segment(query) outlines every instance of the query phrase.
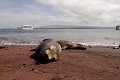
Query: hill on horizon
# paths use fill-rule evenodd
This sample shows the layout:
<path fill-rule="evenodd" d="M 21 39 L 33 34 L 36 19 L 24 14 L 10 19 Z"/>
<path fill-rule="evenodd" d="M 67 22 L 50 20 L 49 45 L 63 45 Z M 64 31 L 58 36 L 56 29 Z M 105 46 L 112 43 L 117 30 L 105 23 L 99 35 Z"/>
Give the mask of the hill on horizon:
<path fill-rule="evenodd" d="M 102 29 L 105 28 L 103 29 L 108 28 L 115 28 L 113 27 L 106 27 L 94 26 L 84 26 L 72 25 L 52 25 L 48 26 L 44 26 L 36 28 L 38 29 Z"/>

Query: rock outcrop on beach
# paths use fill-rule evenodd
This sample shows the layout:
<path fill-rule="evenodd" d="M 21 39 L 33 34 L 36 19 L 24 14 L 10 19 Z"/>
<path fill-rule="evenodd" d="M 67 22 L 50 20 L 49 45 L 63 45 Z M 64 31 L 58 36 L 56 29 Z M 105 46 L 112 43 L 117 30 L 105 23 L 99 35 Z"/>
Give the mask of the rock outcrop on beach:
<path fill-rule="evenodd" d="M 75 43 L 68 41 L 64 40 L 61 40 L 57 41 L 60 45 L 62 49 L 72 49 L 85 50 L 87 49 L 84 45 L 76 43 Z"/>
<path fill-rule="evenodd" d="M 1 49 L 5 48 L 5 46 L 0 44 L 0 49 Z"/>
<path fill-rule="evenodd" d="M 120 45 L 118 46 L 113 47 L 113 49 L 120 49 Z"/>

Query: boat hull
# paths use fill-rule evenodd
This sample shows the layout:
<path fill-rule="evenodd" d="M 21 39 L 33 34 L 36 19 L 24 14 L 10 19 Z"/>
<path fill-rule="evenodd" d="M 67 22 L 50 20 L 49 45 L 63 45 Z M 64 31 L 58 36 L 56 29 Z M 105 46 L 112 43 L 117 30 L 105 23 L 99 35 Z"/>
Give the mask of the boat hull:
<path fill-rule="evenodd" d="M 18 26 L 18 29 L 23 30 L 33 30 L 33 28 L 19 28 Z"/>
<path fill-rule="evenodd" d="M 32 29 L 34 28 L 29 25 L 22 25 L 21 27 L 17 27 L 18 29 L 25 30 L 34 30 Z"/>

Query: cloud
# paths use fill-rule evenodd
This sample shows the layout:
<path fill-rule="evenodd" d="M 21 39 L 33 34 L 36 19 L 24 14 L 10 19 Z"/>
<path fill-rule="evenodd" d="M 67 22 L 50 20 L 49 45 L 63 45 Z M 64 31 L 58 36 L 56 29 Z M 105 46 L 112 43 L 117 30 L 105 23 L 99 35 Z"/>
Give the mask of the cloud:
<path fill-rule="evenodd" d="M 119 22 L 120 20 L 119 18 L 120 16 L 119 17 L 120 11 L 120 5 L 117 3 L 120 3 L 120 1 L 118 0 L 106 0 L 108 1 L 102 0 L 36 0 L 39 2 L 43 3 L 43 4 L 52 6 L 55 10 L 64 12 L 64 13 L 68 14 L 73 17 L 74 16 L 77 20 L 79 16 L 80 21 L 87 24 L 93 24 L 108 23 L 112 23 L 114 24 L 115 22 Z"/>
<path fill-rule="evenodd" d="M 18 26 L 17 27 L 22 25 L 23 24 L 28 24 L 38 27 L 46 25 L 55 25 L 64 24 L 68 24 L 72 23 L 70 24 L 74 23 L 72 24 L 79 22 L 76 18 L 72 17 L 68 18 L 70 17 L 57 16 L 49 15 L 48 13 L 36 11 L 35 9 L 35 11 L 30 9 L 31 10 L 27 9 L 27 11 L 17 12 L 9 10 L 1 10 L 0 15 L 1 18 L 0 21 L 1 28 L 3 25 L 3 29 L 5 27 L 14 27 Z"/>
<path fill-rule="evenodd" d="M 17 27 L 23 24 L 28 24 L 38 27 L 46 25 L 81 25 L 106 26 L 113 26 L 119 24 L 120 20 L 120 4 L 119 6 L 120 1 L 118 0 L 106 0 L 108 1 L 102 0 L 30 0 L 32 1 L 26 0 L 24 3 L 24 0 L 20 0 L 18 4 L 18 0 L 11 1 L 5 0 L 1 0 L 0 3 L 0 28 L 3 27 Z"/>
<path fill-rule="evenodd" d="M 28 24 L 32 25 L 36 27 L 38 27 L 46 25 L 52 25 L 67 24 L 74 24 L 79 22 L 76 18 L 72 17 L 69 17 L 62 14 L 62 12 L 57 11 L 53 9 L 52 8 L 52 7 L 42 4 L 39 3 L 29 4 L 26 2 L 28 4 L 22 4 L 22 6 L 16 6 L 14 5 L 14 7 L 10 5 L 14 4 L 16 3 L 14 2 L 3 2 L 5 1 L 1 2 L 0 9 L 0 28 L 12 27 L 14 28 L 22 25 L 23 24 Z"/>

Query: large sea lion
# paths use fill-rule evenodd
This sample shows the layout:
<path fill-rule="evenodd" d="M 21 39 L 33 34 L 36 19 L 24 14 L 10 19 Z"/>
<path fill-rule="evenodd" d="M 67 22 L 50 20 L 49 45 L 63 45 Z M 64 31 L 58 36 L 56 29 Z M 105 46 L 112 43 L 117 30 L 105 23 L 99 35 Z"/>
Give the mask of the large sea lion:
<path fill-rule="evenodd" d="M 58 54 L 61 53 L 61 46 L 55 41 L 51 39 L 44 39 L 36 49 L 34 55 L 34 59 L 35 57 L 37 61 L 41 63 L 47 63 L 53 61 L 57 61 L 58 59 Z"/>

